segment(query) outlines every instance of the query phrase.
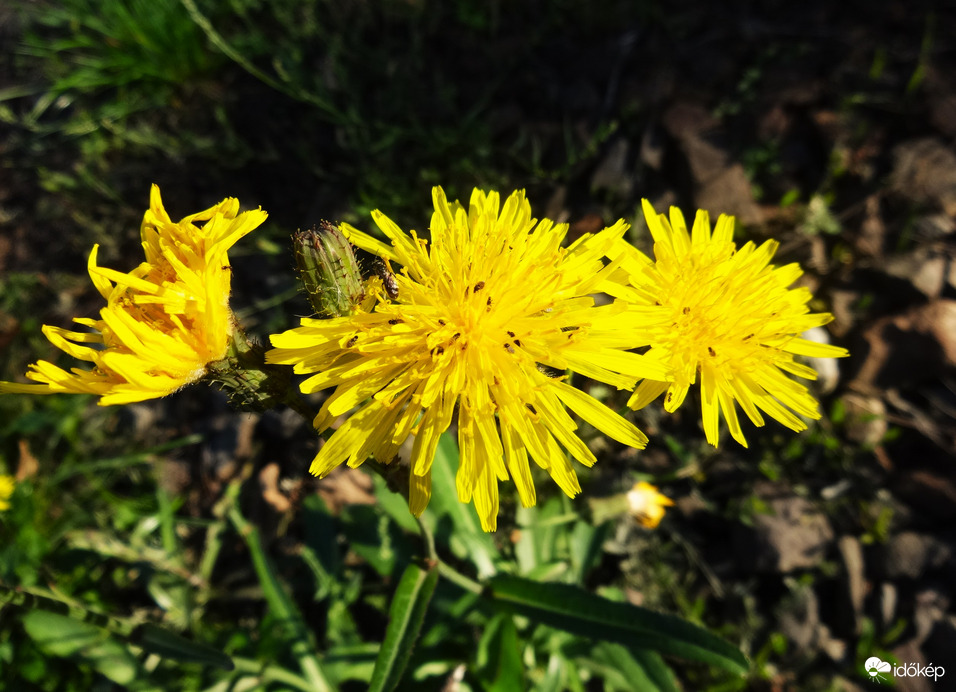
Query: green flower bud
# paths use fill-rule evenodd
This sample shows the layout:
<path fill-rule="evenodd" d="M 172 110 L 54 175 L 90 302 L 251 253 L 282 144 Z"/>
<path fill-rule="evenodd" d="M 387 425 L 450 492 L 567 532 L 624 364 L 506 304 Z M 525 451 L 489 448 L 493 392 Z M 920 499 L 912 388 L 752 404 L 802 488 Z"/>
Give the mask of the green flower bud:
<path fill-rule="evenodd" d="M 295 259 L 300 278 L 304 285 L 311 305 L 320 317 L 328 318 L 349 315 L 364 296 L 364 285 L 352 247 L 336 225 L 327 221 L 323 221 L 311 230 L 297 232 L 293 237 Z"/>

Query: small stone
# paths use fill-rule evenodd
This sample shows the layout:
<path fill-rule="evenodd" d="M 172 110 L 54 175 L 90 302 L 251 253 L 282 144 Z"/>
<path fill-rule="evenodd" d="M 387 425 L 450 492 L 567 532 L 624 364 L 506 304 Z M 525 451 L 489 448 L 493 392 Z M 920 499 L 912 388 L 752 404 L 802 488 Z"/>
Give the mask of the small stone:
<path fill-rule="evenodd" d="M 832 637 L 829 630 L 826 626 L 821 624 L 818 631 L 819 641 L 819 647 L 833 662 L 840 662 L 845 659 L 848 649 L 847 643 L 841 639 L 837 639 Z"/>
<path fill-rule="evenodd" d="M 753 197 L 753 191 L 742 165 L 733 161 L 726 148 L 719 144 L 719 140 L 726 137 L 718 122 L 705 107 L 697 103 L 681 102 L 668 109 L 662 119 L 663 126 L 678 141 L 687 161 L 695 186 L 695 206 L 710 211 L 714 217 L 721 212 L 735 216 L 738 224 L 745 226 L 762 224 L 764 220 L 763 214 Z"/>
<path fill-rule="evenodd" d="M 781 605 L 778 620 L 778 626 L 780 630 L 793 644 L 798 653 L 813 653 L 816 649 L 820 627 L 819 608 L 819 600 L 811 588 L 803 587 L 789 595 Z"/>
<path fill-rule="evenodd" d="M 911 531 L 903 531 L 893 537 L 885 547 L 882 560 L 883 574 L 889 579 L 898 579 L 902 578 L 917 579 L 927 570 L 940 567 L 950 558 L 951 552 L 945 544 L 929 536 Z"/>
<path fill-rule="evenodd" d="M 259 474 L 260 487 L 263 500 L 272 506 L 275 511 L 279 513 L 285 513 L 292 509 L 292 505 L 288 498 L 279 490 L 278 483 L 280 475 L 280 469 L 278 464 L 273 462 L 263 467 Z"/>
<path fill-rule="evenodd" d="M 929 241 L 939 240 L 953 233 L 956 229 L 956 222 L 950 217 L 945 214 L 940 213 L 936 214 L 929 214 L 918 217 L 913 221 L 914 236 Z"/>
<path fill-rule="evenodd" d="M 930 662 L 924 655 L 917 644 L 911 640 L 895 648 L 891 652 L 896 659 L 902 664 L 913 664 L 923 668 Z M 933 683 L 924 677 L 915 676 L 893 677 L 895 684 L 894 690 L 898 692 L 933 692 Z"/>
<path fill-rule="evenodd" d="M 835 319 L 827 327 L 836 337 L 841 338 L 851 331 L 856 321 L 854 306 L 859 303 L 862 297 L 858 291 L 835 289 L 830 294 L 831 303 L 830 310 Z"/>
<path fill-rule="evenodd" d="M 947 368 L 956 365 L 956 300 L 938 299 L 899 315 L 879 319 L 864 331 L 863 336 L 869 348 L 868 352 L 854 382 L 859 387 L 865 390 L 870 387 L 886 388 L 906 386 L 910 387 L 923 381 L 940 378 Z"/>
<path fill-rule="evenodd" d="M 887 260 L 884 267 L 885 272 L 892 276 L 909 281 L 916 289 L 931 299 L 939 297 L 947 278 L 947 266 L 950 260 L 939 252 L 925 246 L 905 254 L 896 255 Z"/>
<path fill-rule="evenodd" d="M 921 646 L 930 635 L 937 623 L 943 620 L 949 608 L 950 600 L 943 594 L 934 588 L 929 588 L 916 593 L 913 618 L 913 624 L 915 631 L 914 642 Z"/>
<path fill-rule="evenodd" d="M 956 156 L 951 149 L 938 140 L 930 138 L 901 143 L 894 151 L 894 167 L 891 178 L 892 186 L 898 193 L 915 201 L 933 206 L 940 209 L 951 217 L 956 216 Z"/>
<path fill-rule="evenodd" d="M 890 582 L 885 582 L 881 585 L 880 594 L 880 611 L 883 627 L 888 629 L 893 623 L 895 618 L 898 596 L 896 586 Z"/>
<path fill-rule="evenodd" d="M 852 634 L 859 635 L 863 612 L 864 600 L 866 593 L 866 583 L 864 575 L 864 561 L 862 547 L 859 540 L 852 536 L 847 535 L 841 537 L 838 542 L 838 547 L 844 566 L 845 585 L 847 592 L 851 609 L 852 625 Z"/>
<path fill-rule="evenodd" d="M 888 430 L 888 425 L 886 417 L 886 407 L 881 397 L 850 392 L 839 398 L 844 406 L 846 434 L 849 439 L 871 449 L 882 441 Z"/>
<path fill-rule="evenodd" d="M 805 498 L 794 496 L 770 499 L 768 503 L 772 514 L 758 514 L 754 520 L 756 551 L 750 557 L 758 571 L 785 573 L 800 569 L 812 568 L 823 562 L 828 547 L 833 539 L 833 531 L 825 515 L 818 510 Z"/>

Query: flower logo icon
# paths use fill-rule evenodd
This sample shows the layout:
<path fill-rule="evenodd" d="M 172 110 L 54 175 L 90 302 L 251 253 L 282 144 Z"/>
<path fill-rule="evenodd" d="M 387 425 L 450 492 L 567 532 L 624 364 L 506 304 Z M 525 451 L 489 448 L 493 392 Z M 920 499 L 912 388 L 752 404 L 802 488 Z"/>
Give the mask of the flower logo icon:
<path fill-rule="evenodd" d="M 883 675 L 890 672 L 892 667 L 890 663 L 883 661 L 877 657 L 869 657 L 864 664 L 864 669 L 871 679 L 879 683 L 889 680 Z"/>

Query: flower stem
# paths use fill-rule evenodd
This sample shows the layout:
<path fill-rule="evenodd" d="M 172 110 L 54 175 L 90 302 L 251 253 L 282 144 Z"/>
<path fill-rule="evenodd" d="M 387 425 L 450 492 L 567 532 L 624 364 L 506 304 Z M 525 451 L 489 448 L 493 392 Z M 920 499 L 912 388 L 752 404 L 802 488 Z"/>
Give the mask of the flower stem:
<path fill-rule="evenodd" d="M 484 587 L 481 583 L 466 576 L 456 570 L 445 562 L 439 559 L 438 564 L 439 574 L 461 588 L 477 595 L 484 594 Z"/>

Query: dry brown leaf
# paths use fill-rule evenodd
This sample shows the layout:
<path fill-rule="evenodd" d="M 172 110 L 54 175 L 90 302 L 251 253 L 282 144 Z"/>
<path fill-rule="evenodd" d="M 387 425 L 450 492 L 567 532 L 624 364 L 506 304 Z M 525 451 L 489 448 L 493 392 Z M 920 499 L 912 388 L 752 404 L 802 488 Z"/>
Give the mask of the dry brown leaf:
<path fill-rule="evenodd" d="M 29 449 L 29 442 L 22 438 L 18 441 L 19 457 L 16 475 L 17 482 L 21 482 L 36 476 L 40 466 L 39 462 Z"/>
<path fill-rule="evenodd" d="M 274 462 L 266 465 L 260 472 L 259 477 L 263 500 L 269 504 L 279 513 L 286 513 L 292 508 L 292 504 L 278 488 L 278 482 L 280 474 L 280 469 L 278 464 Z"/>

